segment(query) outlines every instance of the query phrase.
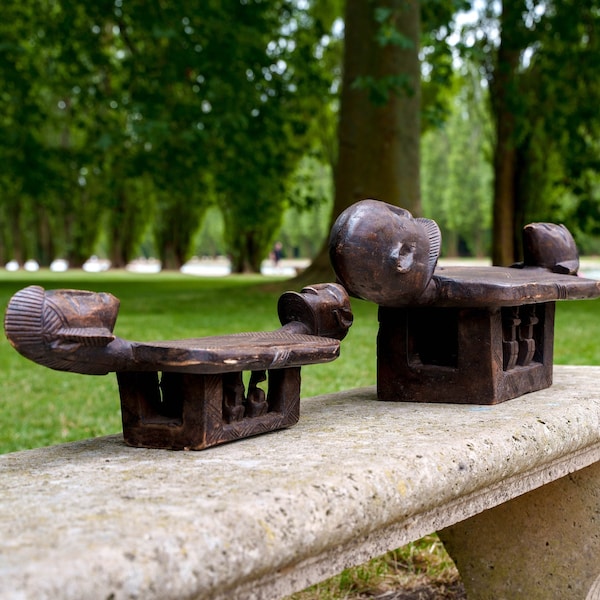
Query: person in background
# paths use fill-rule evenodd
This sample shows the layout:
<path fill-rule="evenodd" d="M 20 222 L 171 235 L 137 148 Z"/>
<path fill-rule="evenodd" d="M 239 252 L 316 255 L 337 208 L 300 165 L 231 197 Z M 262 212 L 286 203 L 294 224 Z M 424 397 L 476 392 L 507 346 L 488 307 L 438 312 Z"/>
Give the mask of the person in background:
<path fill-rule="evenodd" d="M 278 240 L 274 245 L 272 252 L 272 259 L 274 263 L 274 266 L 277 267 L 282 257 L 283 252 L 282 247 L 282 243 Z"/>

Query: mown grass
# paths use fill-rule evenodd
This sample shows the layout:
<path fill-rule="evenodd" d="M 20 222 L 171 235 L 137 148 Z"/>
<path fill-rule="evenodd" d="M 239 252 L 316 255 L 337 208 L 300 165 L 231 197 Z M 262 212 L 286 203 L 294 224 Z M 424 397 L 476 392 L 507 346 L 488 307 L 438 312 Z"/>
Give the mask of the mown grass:
<path fill-rule="evenodd" d="M 121 308 L 114 333 L 123 338 L 142 341 L 204 336 L 247 331 L 273 330 L 279 327 L 276 309 L 277 299 L 285 289 L 294 289 L 292 282 L 258 276 L 235 276 L 223 278 L 200 278 L 171 273 L 148 275 L 113 272 L 96 274 L 74 271 L 63 274 L 41 271 L 36 273 L 17 272 L 0 274 L 0 306 L 3 310 L 12 294 L 26 285 L 37 284 L 49 289 L 72 288 L 111 292 L 121 300 Z M 8 452 L 119 432 L 121 428 L 118 392 L 115 375 L 96 377 L 51 371 L 19 356 L 2 335 L 0 342 L 0 369 L 2 388 L 0 396 L 0 453 Z M 294 600 L 336 600 L 365 597 L 401 586 L 414 586 L 425 580 L 442 587 L 458 579 L 458 575 L 437 537 L 431 535 L 363 565 L 345 571 L 331 579 L 293 596 Z M 353 299 L 354 324 L 343 343 L 340 358 L 332 363 L 307 367 L 302 369 L 302 393 L 304 397 L 375 384 L 376 376 L 375 350 L 377 327 L 377 306 Z M 596 301 L 559 302 L 556 319 L 555 364 L 600 364 L 600 303 Z"/>
<path fill-rule="evenodd" d="M 431 534 L 415 542 L 389 552 L 362 565 L 347 569 L 338 575 L 290 596 L 287 600 L 355 600 L 384 595 L 394 590 L 417 590 L 425 586 L 434 590 L 439 598 L 454 598 L 453 592 L 459 579 L 459 574 L 452 560 L 446 552 L 437 535 Z M 422 597 L 417 593 L 414 598 Z"/>

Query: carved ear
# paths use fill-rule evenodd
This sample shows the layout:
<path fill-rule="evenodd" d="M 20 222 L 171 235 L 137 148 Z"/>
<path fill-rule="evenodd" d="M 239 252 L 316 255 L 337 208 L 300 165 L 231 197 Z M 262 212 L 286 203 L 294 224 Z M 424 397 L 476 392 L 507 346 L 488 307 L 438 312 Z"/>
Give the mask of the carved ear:
<path fill-rule="evenodd" d="M 430 219 L 424 218 L 416 218 L 415 221 L 419 223 L 423 227 L 426 232 L 427 237 L 429 241 L 429 280 L 432 277 L 439 257 L 441 247 L 442 237 L 441 232 L 436 222 Z"/>
<path fill-rule="evenodd" d="M 84 346 L 93 347 L 105 347 L 115 339 L 115 335 L 109 330 L 105 328 L 93 328 L 61 328 L 55 334 L 57 338 L 63 341 L 71 342 L 80 344 Z"/>

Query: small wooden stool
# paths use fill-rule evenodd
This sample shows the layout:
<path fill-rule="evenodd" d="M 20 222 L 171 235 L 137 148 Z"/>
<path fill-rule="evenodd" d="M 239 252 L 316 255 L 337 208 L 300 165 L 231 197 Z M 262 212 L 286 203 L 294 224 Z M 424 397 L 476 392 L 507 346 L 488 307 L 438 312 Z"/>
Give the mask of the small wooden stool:
<path fill-rule="evenodd" d="M 278 312 L 282 327 L 274 332 L 247 333 L 169 341 L 139 342 L 125 340 L 112 334 L 120 302 L 111 294 L 72 290 L 46 291 L 38 286 L 31 286 L 16 293 L 9 302 L 5 317 L 5 332 L 12 345 L 27 358 L 53 369 L 98 375 L 116 371 L 121 401 L 124 440 L 128 445 L 144 447 L 195 450 L 238 439 L 287 427 L 297 423 L 299 416 L 301 366 L 332 361 L 339 356 L 340 344 L 352 322 L 349 299 L 343 287 L 336 284 L 320 284 L 304 288 L 300 293 L 286 292 L 279 299 Z"/>
<path fill-rule="evenodd" d="M 528 225 L 524 230 L 524 262 L 513 267 L 436 267 L 442 237 L 437 225 L 429 219 L 416 219 L 406 210 L 374 200 L 355 203 L 340 215 L 331 231 L 330 254 L 337 277 L 351 295 L 375 302 L 379 305 L 379 329 L 377 341 L 377 391 L 380 400 L 492 404 L 551 386 L 552 379 L 555 301 L 600 297 L 600 281 L 577 277 L 578 257 L 573 238 L 564 226 L 542 223 Z"/>

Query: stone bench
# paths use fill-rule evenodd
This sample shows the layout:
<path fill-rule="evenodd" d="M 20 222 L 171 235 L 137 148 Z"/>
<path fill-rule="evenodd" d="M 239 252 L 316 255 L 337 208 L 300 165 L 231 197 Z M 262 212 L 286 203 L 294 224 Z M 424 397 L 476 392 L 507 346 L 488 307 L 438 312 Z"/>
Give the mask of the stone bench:
<path fill-rule="evenodd" d="M 470 599 L 600 599 L 597 581 L 600 565 L 600 367 L 555 367 L 554 386 L 495 406 L 377 402 L 375 388 L 358 389 L 302 400 L 302 416 L 296 427 L 196 452 L 178 452 L 127 447 L 118 435 L 0 456 L 0 597 L 4 599 L 212 599 L 273 599 L 286 595 L 436 530 L 456 561 Z"/>

